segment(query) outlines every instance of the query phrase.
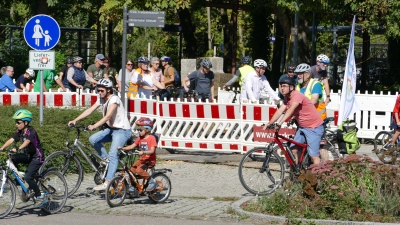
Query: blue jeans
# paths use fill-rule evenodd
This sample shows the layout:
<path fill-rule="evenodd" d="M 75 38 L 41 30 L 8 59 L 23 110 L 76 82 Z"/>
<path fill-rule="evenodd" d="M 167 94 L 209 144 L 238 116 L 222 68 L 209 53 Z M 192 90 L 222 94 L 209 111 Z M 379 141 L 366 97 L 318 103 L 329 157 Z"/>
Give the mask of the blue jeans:
<path fill-rule="evenodd" d="M 124 130 L 126 129 L 115 129 L 107 128 L 100 131 L 90 136 L 89 141 L 99 154 L 101 158 L 105 159 L 108 158 L 109 160 L 109 166 L 106 178 L 107 181 L 110 181 L 114 176 L 118 166 L 118 146 L 124 146 L 127 141 L 132 135 L 132 131 L 130 129 Z M 107 142 L 112 142 L 109 153 L 108 154 L 102 143 Z"/>

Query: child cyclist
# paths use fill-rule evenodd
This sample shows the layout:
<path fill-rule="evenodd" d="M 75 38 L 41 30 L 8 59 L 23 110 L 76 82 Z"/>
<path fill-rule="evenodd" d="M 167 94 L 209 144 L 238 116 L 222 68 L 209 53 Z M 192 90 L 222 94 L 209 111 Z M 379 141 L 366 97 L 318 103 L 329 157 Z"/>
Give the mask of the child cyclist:
<path fill-rule="evenodd" d="M 156 186 L 156 182 L 153 178 L 152 179 L 147 171 L 145 170 L 149 167 L 153 167 L 156 163 L 156 152 L 157 142 L 155 137 L 151 133 L 153 126 L 153 122 L 149 118 L 143 117 L 136 122 L 138 133 L 139 131 L 139 136 L 132 145 L 127 146 L 122 148 L 124 151 L 131 150 L 138 146 L 140 150 L 139 152 L 140 158 L 132 165 L 130 169 L 132 173 L 139 176 L 144 179 L 148 179 L 148 185 L 145 191 L 152 191 Z"/>
<path fill-rule="evenodd" d="M 392 112 L 392 119 L 391 128 L 395 130 L 395 132 L 392 138 L 391 143 L 392 146 L 396 146 L 394 145 L 397 144 L 397 140 L 400 134 L 400 95 L 398 95 L 396 100 L 394 108 Z"/>
<path fill-rule="evenodd" d="M 40 140 L 37 133 L 33 127 L 29 125 L 32 120 L 32 113 L 25 109 L 21 109 L 16 111 L 12 118 L 14 119 L 17 127 L 17 130 L 13 136 L 4 145 L 0 147 L 0 151 L 6 148 L 16 141 L 22 143 L 17 147 L 12 149 L 13 152 L 17 152 L 21 149 L 24 149 L 24 153 L 19 153 L 13 154 L 11 159 L 19 171 L 18 164 L 28 164 L 27 170 L 25 174 L 25 180 L 29 185 L 29 189 L 33 190 L 37 202 L 41 205 L 45 204 L 44 197 L 41 193 L 38 186 L 33 177 L 34 174 L 38 171 L 44 160 L 44 156 L 43 151 Z"/>

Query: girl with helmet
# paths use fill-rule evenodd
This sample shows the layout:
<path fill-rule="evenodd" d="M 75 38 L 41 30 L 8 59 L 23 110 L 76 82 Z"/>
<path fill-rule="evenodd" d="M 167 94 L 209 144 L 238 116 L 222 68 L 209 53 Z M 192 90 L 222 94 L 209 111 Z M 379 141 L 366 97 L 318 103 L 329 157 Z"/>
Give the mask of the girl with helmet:
<path fill-rule="evenodd" d="M 104 160 L 109 162 L 109 166 L 106 178 L 104 183 L 97 186 L 92 190 L 99 191 L 104 190 L 109 182 L 114 176 L 118 165 L 118 146 L 123 146 L 131 136 L 132 134 L 129 121 L 126 115 L 126 111 L 123 106 L 123 104 L 118 96 L 113 95 L 113 83 L 108 79 L 102 78 L 96 83 L 97 91 L 100 97 L 95 104 L 73 120 L 68 122 L 68 125 L 75 125 L 78 121 L 87 117 L 97 110 L 100 107 L 102 107 L 103 118 L 98 121 L 95 124 L 87 126 L 89 130 L 93 130 L 97 128 L 102 128 L 101 130 L 90 136 L 89 140 L 90 142 L 102 158 Z M 108 153 L 102 144 L 105 142 L 112 142 Z"/>
<path fill-rule="evenodd" d="M 205 102 L 207 98 L 211 102 L 212 102 L 214 98 L 214 80 L 215 76 L 213 72 L 211 71 L 212 65 L 211 61 L 208 59 L 203 59 L 200 64 L 201 65 L 200 69 L 195 71 L 191 73 L 186 77 L 184 78 L 182 82 L 184 89 L 185 92 L 189 92 L 188 81 L 190 81 L 190 87 L 193 87 L 196 95 L 196 98 L 200 101 Z M 181 96 L 182 98 L 184 94 L 182 91 Z"/>
<path fill-rule="evenodd" d="M 139 132 L 139 136 L 134 143 L 128 146 L 120 148 L 125 151 L 134 149 L 139 146 L 139 154 L 141 157 L 132 165 L 130 169 L 133 174 L 138 174 L 141 178 L 145 179 L 149 179 L 148 184 L 146 191 L 152 191 L 156 185 L 156 181 L 152 178 L 150 176 L 146 169 L 150 167 L 154 167 L 156 163 L 156 153 L 157 141 L 154 135 L 150 134 L 153 128 L 153 121 L 146 117 L 143 117 L 135 122 L 137 131 Z"/>
<path fill-rule="evenodd" d="M 142 56 L 138 58 L 138 67 L 131 78 L 131 82 L 138 85 L 138 94 L 140 98 L 145 98 L 150 99 L 152 95 L 153 87 L 154 84 L 157 88 L 163 89 L 163 87 L 160 82 L 156 80 L 149 69 L 149 61 L 146 57 Z"/>
<path fill-rule="evenodd" d="M 17 91 L 20 92 L 24 91 L 24 90 L 29 93 L 30 89 L 27 84 L 30 84 L 31 87 L 33 87 L 33 80 L 35 77 L 35 73 L 33 69 L 28 68 L 23 75 L 20 76 L 15 83 L 16 88 L 17 86 Z"/>
<path fill-rule="evenodd" d="M 263 90 L 274 100 L 277 105 L 280 99 L 276 93 L 271 87 L 267 79 L 264 74 L 267 68 L 267 64 L 263 59 L 258 59 L 254 61 L 254 66 L 255 70 L 246 75 L 242 85 L 241 100 L 245 102 L 249 102 L 256 103 L 260 99 L 261 91 Z"/>
<path fill-rule="evenodd" d="M 67 75 L 67 79 L 62 82 L 65 88 L 67 88 L 72 91 L 74 92 L 78 89 L 83 89 L 84 86 L 86 81 L 93 82 L 91 83 L 96 83 L 98 82 L 91 77 L 90 77 L 83 68 L 82 66 L 83 60 L 84 59 L 78 56 L 76 56 L 72 58 L 73 65 L 68 68 Z"/>
<path fill-rule="evenodd" d="M 42 195 L 33 177 L 37 172 L 43 163 L 44 159 L 44 152 L 38 135 L 36 131 L 30 124 L 33 116 L 31 112 L 25 109 L 21 109 L 16 111 L 12 118 L 14 119 L 16 124 L 17 130 L 13 136 L 13 137 L 6 141 L 4 145 L 0 147 L 0 151 L 9 146 L 15 142 L 20 144 L 16 144 L 17 148 L 12 149 L 13 152 L 18 152 L 19 150 L 23 150 L 23 153 L 19 153 L 13 154 L 11 159 L 16 166 L 19 171 L 19 164 L 28 164 L 27 169 L 25 175 L 25 180 L 29 185 L 29 189 L 34 190 L 34 195 L 38 203 L 44 204 L 44 195 Z"/>

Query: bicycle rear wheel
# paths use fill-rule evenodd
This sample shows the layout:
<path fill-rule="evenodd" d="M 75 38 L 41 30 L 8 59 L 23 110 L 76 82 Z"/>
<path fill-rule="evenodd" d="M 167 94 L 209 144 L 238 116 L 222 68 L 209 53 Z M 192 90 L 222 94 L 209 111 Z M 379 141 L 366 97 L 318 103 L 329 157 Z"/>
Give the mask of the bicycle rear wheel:
<path fill-rule="evenodd" d="M 156 203 L 160 203 L 164 202 L 169 198 L 171 191 L 171 182 L 169 178 L 166 174 L 161 173 L 157 173 L 152 175 L 152 178 L 156 180 L 157 184 L 155 189 L 151 192 L 148 194 L 148 198 L 153 202 Z"/>
<path fill-rule="evenodd" d="M 69 152 L 65 150 L 66 151 L 61 151 L 55 152 L 45 158 L 45 160 L 38 173 L 41 174 L 44 172 L 49 171 L 55 170 L 53 171 L 58 171 L 64 176 L 68 186 L 68 197 L 72 196 L 79 188 L 83 179 L 83 169 L 81 163 L 79 159 L 76 155 L 71 156 Z"/>
<path fill-rule="evenodd" d="M 255 195 L 264 195 L 272 193 L 276 189 L 280 186 L 284 178 L 285 172 L 285 166 L 284 162 L 280 156 L 275 151 L 280 148 L 276 145 L 272 151 L 266 148 L 262 147 L 258 148 L 254 148 L 247 152 L 243 157 L 239 165 L 239 178 L 241 183 L 246 190 Z"/>
<path fill-rule="evenodd" d="M 38 182 L 39 189 L 45 194 L 45 199 L 46 203 L 42 207 L 42 211 L 48 214 L 58 213 L 64 206 L 66 202 L 68 194 L 68 190 L 67 183 L 64 177 L 60 172 L 56 171 L 47 171 Z"/>
<path fill-rule="evenodd" d="M 383 163 L 387 164 L 391 164 L 395 162 L 397 157 L 396 154 L 396 150 L 395 148 L 390 146 L 391 141 L 393 133 L 386 131 L 381 131 L 375 136 L 374 143 L 374 147 L 373 151 Z"/>
<path fill-rule="evenodd" d="M 117 176 L 112 179 L 111 180 L 108 184 L 105 191 L 105 196 L 107 203 L 110 207 L 116 207 L 121 205 L 125 199 L 127 195 L 127 186 L 128 186 L 123 176 Z"/>
<path fill-rule="evenodd" d="M 3 185 L 3 175 L 0 171 L 0 194 L 1 192 L 0 199 L 0 218 L 3 218 L 7 216 L 13 209 L 15 205 L 16 197 L 16 192 L 17 190 L 15 185 L 13 182 L 9 181 L 9 178 L 7 177 L 5 182 Z"/>
<path fill-rule="evenodd" d="M 338 147 L 336 138 L 337 138 L 336 134 L 335 132 L 330 130 L 326 130 L 325 138 L 327 142 L 327 144 L 324 149 L 328 150 L 329 154 L 329 158 L 330 160 L 339 158 L 343 158 L 343 154 L 340 153 Z"/>

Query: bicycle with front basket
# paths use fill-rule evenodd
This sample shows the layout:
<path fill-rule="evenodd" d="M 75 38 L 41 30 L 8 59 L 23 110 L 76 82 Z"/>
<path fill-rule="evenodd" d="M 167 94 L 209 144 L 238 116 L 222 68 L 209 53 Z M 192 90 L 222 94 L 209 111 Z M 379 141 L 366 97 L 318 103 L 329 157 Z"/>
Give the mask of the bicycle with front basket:
<path fill-rule="evenodd" d="M 119 162 L 124 165 L 122 171 L 108 183 L 105 192 L 105 196 L 107 203 L 110 207 L 115 207 L 120 206 L 128 195 L 134 196 L 145 195 L 154 203 L 161 203 L 166 201 L 170 195 L 171 191 L 171 182 L 169 178 L 165 173 L 173 171 L 170 169 L 155 169 L 154 167 L 146 169 L 152 170 L 151 177 L 156 180 L 157 184 L 154 190 L 147 192 L 146 189 L 148 184 L 148 180 L 143 179 L 143 182 L 139 182 L 140 177 L 138 177 L 130 171 L 130 165 L 123 161 L 123 158 L 127 156 L 133 156 L 138 155 L 138 151 L 128 151 L 126 152 L 121 149 L 118 149 Z"/>
<path fill-rule="evenodd" d="M 96 185 L 102 184 L 104 182 L 107 172 L 109 164 L 108 161 L 103 160 L 93 148 L 90 148 L 81 142 L 79 139 L 82 131 L 89 131 L 87 126 L 79 126 L 73 125 L 68 127 L 66 136 L 67 138 L 71 129 L 75 129 L 77 133 L 74 141 L 72 147 L 70 142 L 67 141 L 66 144 L 67 149 L 55 152 L 46 157 L 44 162 L 39 172 L 46 170 L 55 170 L 61 172 L 65 177 L 67 181 L 68 187 L 68 197 L 72 196 L 79 188 L 82 182 L 84 175 L 84 171 L 81 160 L 78 156 L 80 152 L 80 154 L 83 158 L 90 166 L 95 172 L 94 181 Z M 83 148 L 89 152 L 89 156 L 84 152 Z"/>
<path fill-rule="evenodd" d="M 11 159 L 12 151 L 8 150 L 3 150 L 2 153 L 6 153 L 8 156 L 6 163 L 0 163 L 0 218 L 6 217 L 14 208 L 16 201 L 16 195 L 18 192 L 17 183 L 21 188 L 20 197 L 22 202 L 28 202 L 31 198 L 35 205 L 34 191 L 29 189 L 25 184 L 25 179 L 23 174 L 16 168 Z M 35 174 L 34 178 L 42 194 L 45 194 L 43 202 L 40 207 L 46 214 L 58 213 L 64 206 L 67 199 L 67 185 L 65 179 L 61 173 L 50 170 Z M 11 174 L 16 178 L 12 180 Z"/>
<path fill-rule="evenodd" d="M 284 179 L 285 175 L 285 162 L 276 151 L 280 150 L 285 157 L 289 165 L 289 174 L 291 180 L 296 180 L 301 173 L 306 170 L 311 163 L 311 159 L 307 150 L 308 145 L 307 142 L 303 144 L 296 142 L 293 140 L 280 134 L 279 133 L 280 126 L 276 124 L 272 124 L 266 128 L 273 131 L 273 141 L 265 147 L 257 147 L 250 150 L 245 154 L 240 162 L 238 171 L 240 182 L 246 190 L 255 195 L 264 195 L 272 193 L 280 186 Z M 301 148 L 301 152 L 297 165 L 294 154 L 290 148 L 290 144 L 293 144 Z M 293 125 L 290 122 L 289 125 Z M 302 132 L 301 135 L 305 135 Z"/>

